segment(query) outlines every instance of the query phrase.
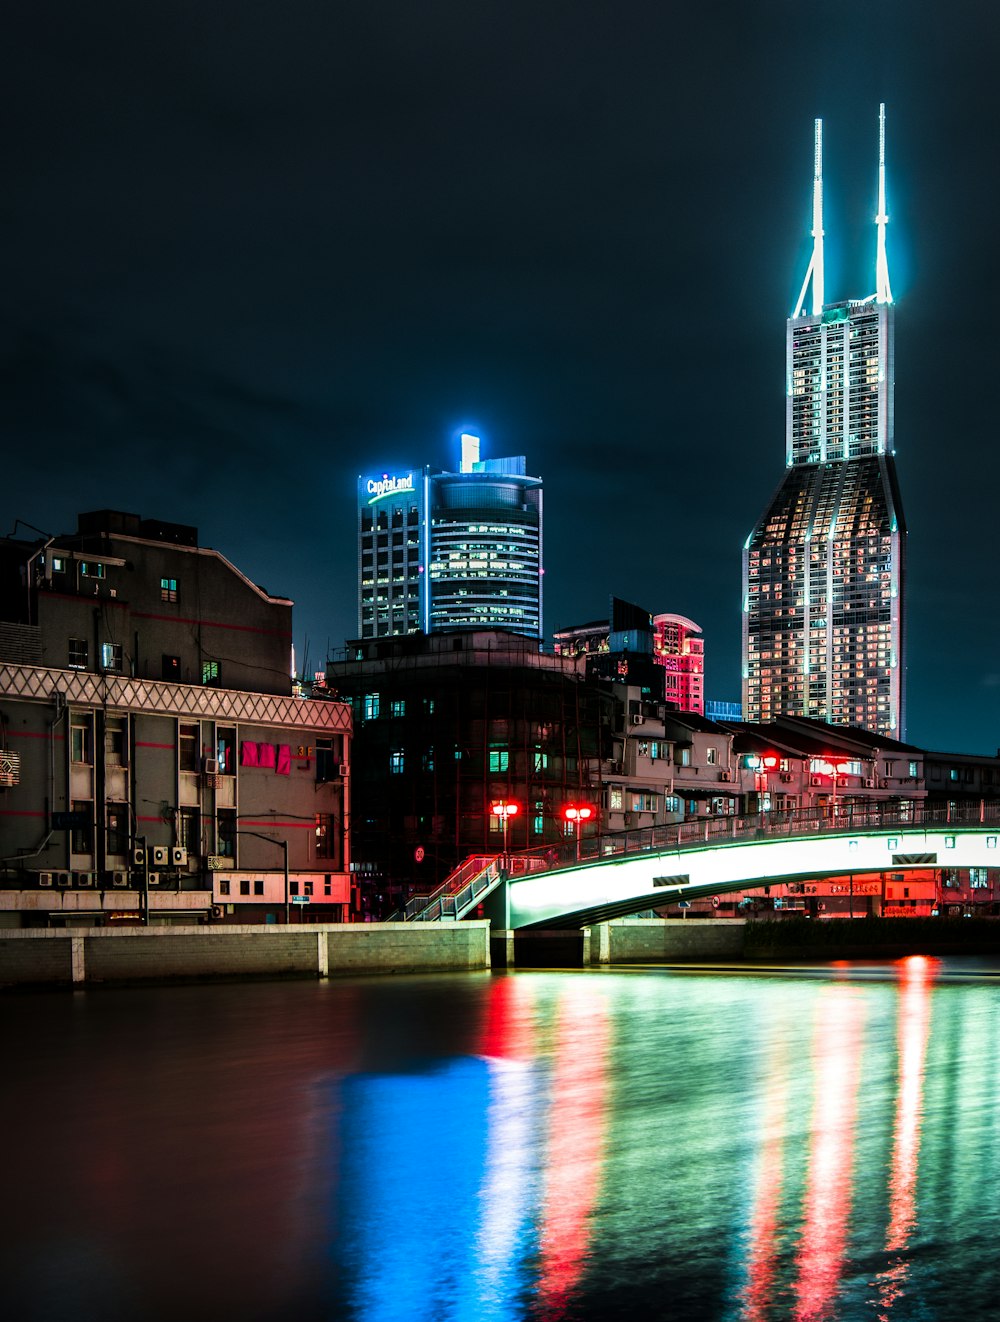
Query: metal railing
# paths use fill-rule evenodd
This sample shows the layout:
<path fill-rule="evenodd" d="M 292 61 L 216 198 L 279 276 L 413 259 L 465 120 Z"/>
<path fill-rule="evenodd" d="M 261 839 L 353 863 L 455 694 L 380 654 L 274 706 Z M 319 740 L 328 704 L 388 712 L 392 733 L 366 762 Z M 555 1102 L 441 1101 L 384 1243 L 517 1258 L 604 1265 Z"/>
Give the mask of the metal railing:
<path fill-rule="evenodd" d="M 459 918 L 505 878 L 584 865 L 598 865 L 617 858 L 644 853 L 704 848 L 705 844 L 726 844 L 891 829 L 903 833 L 951 825 L 995 827 L 1000 835 L 1000 801 L 981 800 L 970 803 L 918 805 L 840 803 L 782 813 L 769 812 L 748 816 L 737 815 L 631 829 L 513 854 L 503 855 L 474 855 L 466 859 L 429 895 L 412 897 L 389 921 L 428 921 Z"/>

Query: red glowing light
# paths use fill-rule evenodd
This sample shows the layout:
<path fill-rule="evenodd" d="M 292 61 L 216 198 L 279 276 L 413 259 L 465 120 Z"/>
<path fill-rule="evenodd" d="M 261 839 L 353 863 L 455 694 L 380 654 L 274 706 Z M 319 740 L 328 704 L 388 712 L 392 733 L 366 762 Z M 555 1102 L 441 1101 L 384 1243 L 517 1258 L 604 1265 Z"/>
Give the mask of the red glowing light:
<path fill-rule="evenodd" d="M 591 819 L 595 814 L 595 809 L 590 805 L 580 805 L 570 804 L 563 807 L 563 816 L 567 821 L 576 822 L 583 822 Z"/>
<path fill-rule="evenodd" d="M 491 809 L 493 814 L 502 819 L 518 815 L 519 810 L 519 804 L 515 802 L 501 801 L 492 804 Z"/>

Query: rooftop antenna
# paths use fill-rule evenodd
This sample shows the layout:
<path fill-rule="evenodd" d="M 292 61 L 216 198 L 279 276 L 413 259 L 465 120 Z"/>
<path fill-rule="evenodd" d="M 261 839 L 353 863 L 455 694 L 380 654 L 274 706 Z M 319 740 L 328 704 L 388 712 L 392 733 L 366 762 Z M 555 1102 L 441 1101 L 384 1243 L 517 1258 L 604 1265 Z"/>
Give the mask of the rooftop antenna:
<path fill-rule="evenodd" d="M 880 102 L 879 113 L 878 209 L 875 219 L 877 227 L 876 284 L 876 301 L 880 304 L 891 304 L 893 300 L 889 280 L 886 251 L 886 226 L 888 219 L 886 212 L 885 193 L 885 104 Z"/>
<path fill-rule="evenodd" d="M 803 283 L 793 317 L 801 315 L 807 287 L 812 281 L 812 315 L 821 314 L 824 303 L 823 225 L 822 218 L 822 119 L 815 119 L 813 203 L 813 253 Z"/>

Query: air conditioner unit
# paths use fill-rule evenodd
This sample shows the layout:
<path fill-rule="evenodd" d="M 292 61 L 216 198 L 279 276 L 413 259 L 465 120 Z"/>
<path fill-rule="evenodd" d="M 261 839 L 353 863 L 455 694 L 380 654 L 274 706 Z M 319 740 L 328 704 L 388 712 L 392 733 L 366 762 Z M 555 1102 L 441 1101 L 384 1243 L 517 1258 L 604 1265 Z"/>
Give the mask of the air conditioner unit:
<path fill-rule="evenodd" d="M 822 785 L 822 777 L 818 775 L 812 775 L 810 778 L 810 785 L 815 787 Z"/>
<path fill-rule="evenodd" d="M 87 872 L 80 872 L 75 874 L 75 879 L 77 887 L 90 887 L 94 885 L 94 874 Z"/>
<path fill-rule="evenodd" d="M 170 859 L 170 851 L 168 847 L 164 846 L 154 846 L 151 851 L 151 862 L 154 867 L 161 868 L 168 866 Z"/>
<path fill-rule="evenodd" d="M 140 846 L 135 846 L 132 855 L 133 866 L 137 868 L 144 868 L 146 859 L 144 848 Z"/>
<path fill-rule="evenodd" d="M 71 874 L 68 872 L 56 872 L 53 875 L 56 886 L 67 887 L 71 885 Z"/>
<path fill-rule="evenodd" d="M 875 778 L 869 777 L 865 779 L 864 784 L 866 788 L 874 788 L 876 784 Z"/>
<path fill-rule="evenodd" d="M 113 887 L 126 887 L 128 884 L 128 875 L 125 871 L 116 870 L 111 873 L 111 883 Z"/>
<path fill-rule="evenodd" d="M 785 783 L 791 783 L 793 778 L 792 773 L 787 771 L 780 773 L 780 780 Z"/>
<path fill-rule="evenodd" d="M 205 758 L 203 761 L 203 772 L 207 775 L 217 775 L 219 772 L 219 763 L 217 758 Z"/>
<path fill-rule="evenodd" d="M 37 883 L 39 887 L 51 888 L 53 881 L 53 874 L 50 872 L 41 872 L 36 875 L 38 875 L 38 879 Z"/>
<path fill-rule="evenodd" d="M 148 884 L 151 886 L 158 885 L 160 881 L 160 874 L 154 871 L 150 871 L 147 876 Z"/>
<path fill-rule="evenodd" d="M 640 725 L 644 724 L 645 720 L 645 716 L 641 714 L 637 714 L 632 717 L 632 725 Z"/>
<path fill-rule="evenodd" d="M 350 773 L 350 765 L 347 763 L 340 763 L 338 767 L 338 773 L 341 778 L 347 778 Z"/>
<path fill-rule="evenodd" d="M 889 787 L 889 783 L 888 779 L 880 779 L 878 783 L 879 787 L 880 788 L 884 789 Z"/>
<path fill-rule="evenodd" d="M 186 867 L 188 863 L 188 852 L 185 847 L 175 846 L 170 849 L 170 858 L 171 864 L 175 867 Z"/>
<path fill-rule="evenodd" d="M 720 773 L 720 780 L 724 782 L 731 782 L 733 779 L 733 772 L 724 768 Z"/>

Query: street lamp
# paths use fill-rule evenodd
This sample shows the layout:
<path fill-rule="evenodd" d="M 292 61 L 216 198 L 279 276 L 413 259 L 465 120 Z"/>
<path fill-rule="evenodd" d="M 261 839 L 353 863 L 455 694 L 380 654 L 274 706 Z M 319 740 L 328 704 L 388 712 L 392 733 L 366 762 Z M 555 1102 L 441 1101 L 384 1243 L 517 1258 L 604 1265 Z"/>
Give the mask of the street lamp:
<path fill-rule="evenodd" d="M 569 804 L 563 807 L 563 818 L 574 826 L 576 862 L 580 860 L 580 827 L 582 823 L 591 819 L 595 814 L 595 810 L 592 805 Z"/>
<path fill-rule="evenodd" d="M 831 819 L 837 819 L 837 792 L 838 776 L 849 766 L 849 762 L 843 759 L 835 760 L 829 758 L 817 763 L 817 770 L 830 776 L 832 782 L 831 805 Z"/>
<path fill-rule="evenodd" d="M 746 760 L 747 767 L 755 772 L 755 789 L 758 796 L 758 811 L 764 812 L 765 795 L 767 794 L 768 773 L 777 769 L 780 761 L 778 754 L 770 751 L 759 754 L 749 754 Z"/>
<path fill-rule="evenodd" d="M 508 823 L 509 819 L 519 813 L 519 803 L 512 801 L 501 800 L 491 803 L 491 813 L 498 818 L 501 824 L 503 843 L 503 852 L 504 863 L 506 867 Z"/>
<path fill-rule="evenodd" d="M 290 921 L 289 874 L 288 859 L 288 843 L 286 838 L 276 839 L 275 837 L 246 829 L 238 828 L 232 833 L 238 836 L 251 836 L 282 847 L 283 855 L 284 891 L 284 920 L 286 927 Z"/>

